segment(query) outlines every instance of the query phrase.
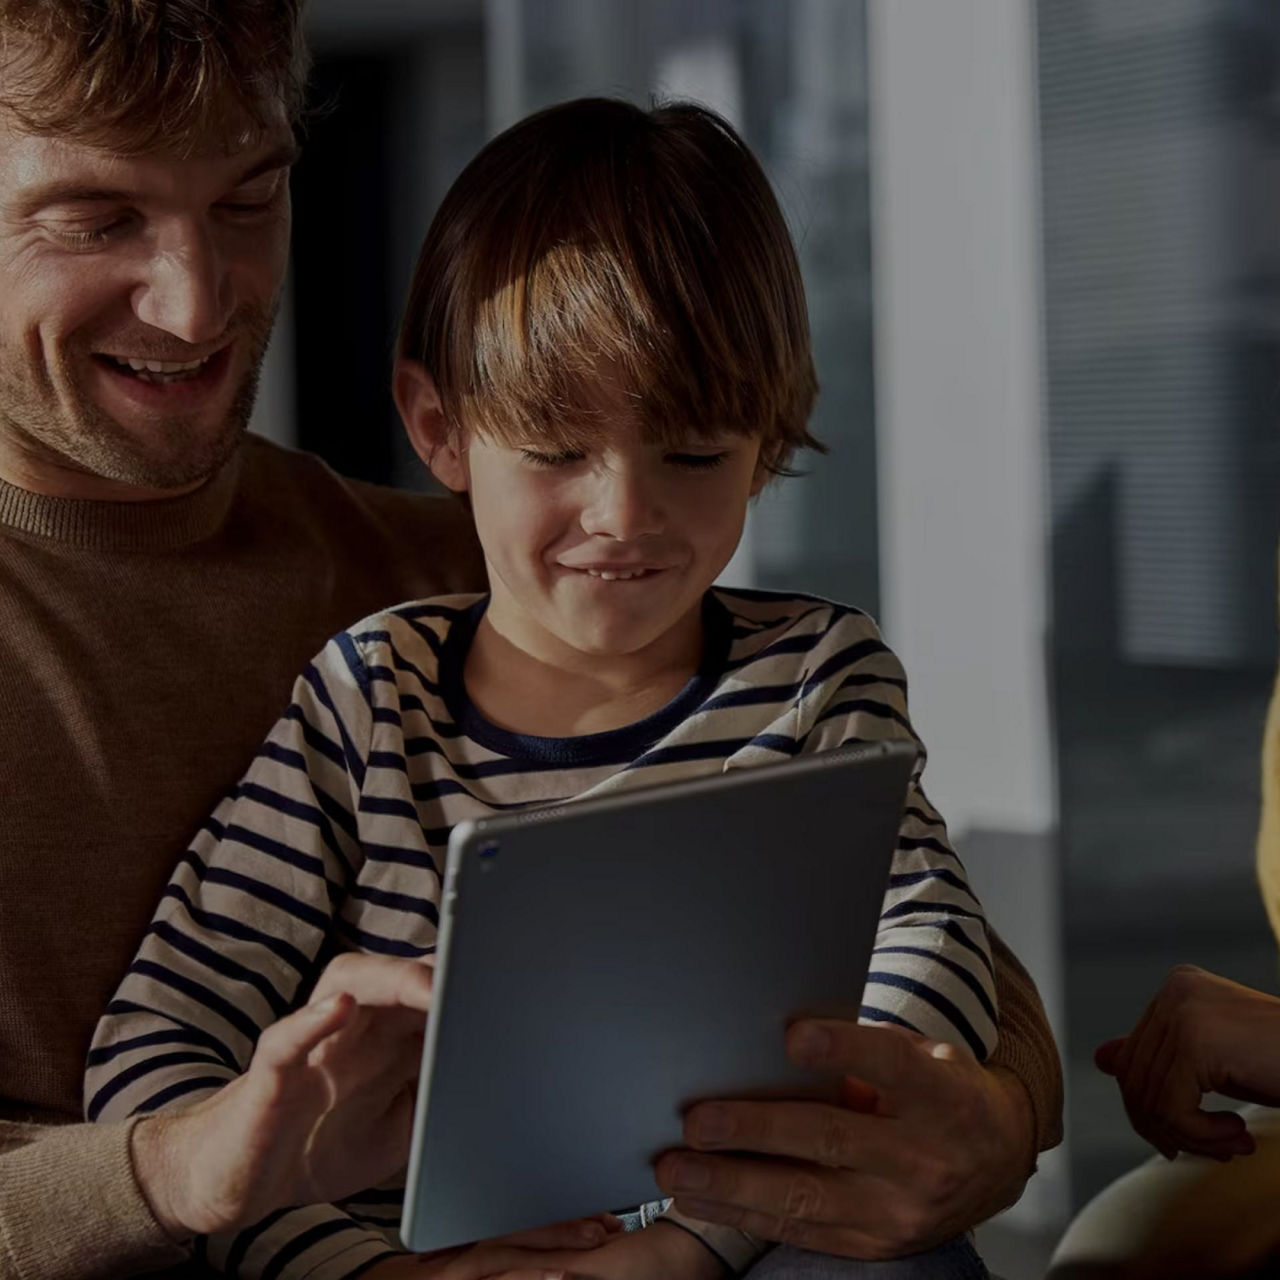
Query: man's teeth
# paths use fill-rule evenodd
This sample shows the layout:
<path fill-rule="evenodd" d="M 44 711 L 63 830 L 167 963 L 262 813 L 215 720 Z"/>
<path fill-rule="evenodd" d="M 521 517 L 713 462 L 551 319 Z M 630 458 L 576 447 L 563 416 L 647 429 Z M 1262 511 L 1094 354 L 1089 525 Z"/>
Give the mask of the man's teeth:
<path fill-rule="evenodd" d="M 650 571 L 645 569 L 629 570 L 609 570 L 587 569 L 586 572 L 591 576 L 611 581 L 618 580 L 627 580 L 644 576 Z"/>
<path fill-rule="evenodd" d="M 109 359 L 120 368 L 129 370 L 144 381 L 164 381 L 177 380 L 194 374 L 203 369 L 212 356 L 189 362 L 169 362 L 110 356 Z"/>

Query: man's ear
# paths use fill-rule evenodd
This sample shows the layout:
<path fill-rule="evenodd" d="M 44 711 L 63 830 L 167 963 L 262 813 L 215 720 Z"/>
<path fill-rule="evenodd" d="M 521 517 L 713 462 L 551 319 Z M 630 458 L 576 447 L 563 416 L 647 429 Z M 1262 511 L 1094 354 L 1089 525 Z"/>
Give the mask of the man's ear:
<path fill-rule="evenodd" d="M 414 450 L 441 483 L 454 492 L 465 492 L 470 484 L 460 436 L 447 422 L 434 380 L 420 362 L 406 357 L 398 357 L 393 376 L 393 398 Z"/>

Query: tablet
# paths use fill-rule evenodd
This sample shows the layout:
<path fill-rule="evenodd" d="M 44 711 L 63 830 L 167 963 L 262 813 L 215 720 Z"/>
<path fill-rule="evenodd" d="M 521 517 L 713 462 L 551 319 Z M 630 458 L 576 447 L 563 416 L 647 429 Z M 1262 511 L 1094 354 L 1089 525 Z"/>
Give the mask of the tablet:
<path fill-rule="evenodd" d="M 401 1230 L 407 1248 L 428 1251 L 604 1211 L 627 1209 L 659 1197 L 652 1165 L 662 1150 L 681 1145 L 682 1112 L 697 1099 L 812 1095 L 818 1081 L 785 1058 L 784 1028 L 800 1014 L 856 1019 L 916 748 L 908 742 L 866 744 L 775 764 L 459 824 L 450 837 L 430 1016 L 425 1039 Z"/>

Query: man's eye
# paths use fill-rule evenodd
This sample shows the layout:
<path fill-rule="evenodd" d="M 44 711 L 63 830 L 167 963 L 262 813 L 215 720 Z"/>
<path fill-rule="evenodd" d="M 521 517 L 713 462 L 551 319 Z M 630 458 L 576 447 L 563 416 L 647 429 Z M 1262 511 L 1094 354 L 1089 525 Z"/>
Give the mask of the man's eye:
<path fill-rule="evenodd" d="M 115 232 L 124 226 L 126 220 L 121 219 L 97 228 L 75 229 L 51 228 L 55 236 L 70 247 L 77 249 L 89 249 L 101 246 L 108 241 Z"/>
<path fill-rule="evenodd" d="M 528 448 L 521 448 L 520 453 L 525 460 L 536 466 L 547 467 L 565 466 L 582 460 L 585 456 L 581 451 L 567 450 L 555 452 L 546 452 Z"/>
<path fill-rule="evenodd" d="M 723 451 L 718 453 L 708 454 L 670 452 L 665 455 L 665 460 L 673 465 L 692 470 L 710 470 L 723 464 L 729 456 L 728 451 Z"/>
<path fill-rule="evenodd" d="M 284 180 L 274 180 L 268 188 L 260 185 L 237 192 L 219 204 L 220 209 L 237 214 L 252 214 L 265 212 L 273 208 L 285 187 Z"/>

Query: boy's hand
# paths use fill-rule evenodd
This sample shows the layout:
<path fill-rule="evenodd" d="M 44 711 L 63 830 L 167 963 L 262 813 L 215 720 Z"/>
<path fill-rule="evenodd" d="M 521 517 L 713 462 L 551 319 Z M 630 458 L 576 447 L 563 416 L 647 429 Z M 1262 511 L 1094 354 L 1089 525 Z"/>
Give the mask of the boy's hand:
<path fill-rule="evenodd" d="M 968 1051 L 897 1028 L 826 1020 L 795 1023 L 787 1033 L 788 1054 L 796 1063 L 843 1077 L 844 1106 L 808 1101 L 718 1102 L 698 1104 L 685 1115 L 685 1140 L 696 1150 L 668 1152 L 657 1163 L 658 1184 L 689 1217 L 736 1227 L 755 1236 L 827 1254 L 866 1259 L 890 1259 L 929 1249 L 985 1220 L 1017 1199 L 1034 1165 L 1034 1118 L 1025 1088 L 1010 1072 L 979 1064 Z"/>
<path fill-rule="evenodd" d="M 308 1005 L 269 1027 L 262 1035 L 248 1070 L 209 1098 L 184 1111 L 148 1117 L 135 1127 L 131 1146 L 136 1178 L 160 1225 L 175 1239 L 239 1229 L 286 1205 L 332 1201 L 383 1181 L 405 1166 L 425 1016 L 430 1006 L 432 971 L 427 962 L 346 953 L 325 969 Z"/>
<path fill-rule="evenodd" d="M 587 1273 L 576 1271 L 580 1258 L 597 1256 L 608 1239 L 622 1234 L 622 1222 L 610 1213 L 544 1227 L 472 1245 L 430 1253 L 387 1258 L 366 1269 L 360 1275 L 383 1280 L 588 1280 Z"/>
<path fill-rule="evenodd" d="M 1131 1122 L 1137 1132 L 1170 1159 L 1180 1150 L 1223 1160 L 1253 1151 L 1254 1145 L 1242 1117 L 1231 1111 L 1205 1112 L 1200 1105 L 1204 1093 L 1215 1092 L 1243 1101 L 1280 1106 L 1280 1000 L 1189 965 L 1174 968 L 1130 1035 L 1101 1044 L 1094 1057 L 1098 1068 L 1117 1078 Z"/>

